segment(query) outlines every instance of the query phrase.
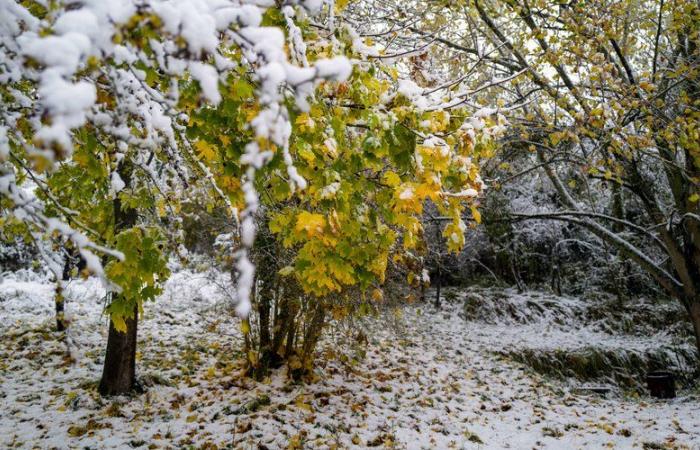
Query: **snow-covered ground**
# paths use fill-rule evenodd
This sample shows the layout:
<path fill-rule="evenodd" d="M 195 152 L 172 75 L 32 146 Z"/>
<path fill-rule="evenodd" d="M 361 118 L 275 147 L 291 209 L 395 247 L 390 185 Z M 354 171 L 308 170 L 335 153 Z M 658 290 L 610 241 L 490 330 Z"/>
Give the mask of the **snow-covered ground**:
<path fill-rule="evenodd" d="M 669 401 L 600 398 L 576 394 L 494 354 L 492 350 L 516 344 L 519 336 L 546 341 L 554 331 L 536 325 L 488 324 L 464 321 L 459 315 L 461 302 L 447 303 L 439 314 L 423 304 L 406 308 L 363 322 L 369 343 L 362 359 L 362 345 L 352 339 L 357 329 L 334 323 L 320 350 L 316 381 L 302 386 L 288 382 L 282 371 L 261 384 L 240 376 L 241 333 L 227 305 L 225 275 L 175 272 L 157 303 L 146 304 L 146 319 L 140 324 L 139 375 L 149 387 L 145 394 L 131 398 L 101 399 L 96 391 L 106 337 L 106 318 L 101 315 L 103 291 L 96 280 L 74 281 L 69 288 L 67 308 L 71 324 L 67 342 L 52 331 L 52 287 L 25 274 L 5 276 L 0 288 L 0 448 L 360 448 L 375 447 L 416 449 L 471 448 L 661 448 L 700 448 L 700 399 L 686 395 Z"/>

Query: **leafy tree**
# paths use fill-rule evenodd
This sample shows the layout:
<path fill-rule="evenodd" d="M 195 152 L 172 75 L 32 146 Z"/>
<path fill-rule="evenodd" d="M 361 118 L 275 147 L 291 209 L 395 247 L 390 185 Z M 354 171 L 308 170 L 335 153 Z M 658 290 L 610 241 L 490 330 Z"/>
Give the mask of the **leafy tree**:
<path fill-rule="evenodd" d="M 329 308 L 342 309 L 343 301 L 334 298 L 352 289 L 379 301 L 388 258 L 412 251 L 423 237 L 419 218 L 425 201 L 430 200 L 451 220 L 444 231 L 450 248 L 457 251 L 464 242 L 463 208 L 482 190 L 476 160 L 490 153 L 492 135 L 502 128 L 503 117 L 483 113 L 476 128 L 461 115 L 416 104 L 416 85 L 399 82 L 396 70 L 367 57 L 367 45 L 336 17 L 343 9 L 315 1 L 291 1 L 276 7 L 180 0 L 151 2 L 88 1 L 83 3 L 1 2 L 3 21 L 0 38 L 3 49 L 0 118 L 0 189 L 3 205 L 3 225 L 18 220 L 34 232 L 53 237 L 80 254 L 88 270 L 102 278 L 109 291 L 110 330 L 100 392 L 110 396 L 134 389 L 138 317 L 145 301 L 155 298 L 168 276 L 167 257 L 181 246 L 179 211 L 190 189 L 206 193 L 207 208 L 225 208 L 236 227 L 227 244 L 236 274 L 236 312 L 247 319 L 253 299 L 259 325 L 258 353 L 269 359 L 276 355 L 290 360 L 292 369 L 307 370 Z M 285 265 L 270 263 L 258 252 L 258 287 L 250 250 L 271 249 Z M 287 315 L 287 321 L 269 321 L 272 300 L 288 306 L 274 310 Z M 307 330 L 300 339 L 297 312 L 306 307 Z M 280 327 L 289 325 L 282 337 L 289 351 L 280 352 Z M 256 240 L 256 220 L 267 228 Z M 249 360 L 255 369 L 260 358 L 252 352 Z M 346 56 L 355 57 L 355 70 Z"/>
<path fill-rule="evenodd" d="M 431 4 L 411 2 L 385 7 L 397 40 L 418 49 L 432 43 L 430 61 L 455 79 L 441 86 L 464 86 L 446 95 L 454 101 L 480 102 L 479 96 L 499 96 L 502 109 L 513 126 L 504 145 L 524 148 L 531 155 L 532 165 L 521 173 L 510 172 L 502 178 L 514 180 L 541 170 L 557 192 L 559 209 L 542 212 L 522 210 L 511 213 L 513 220 L 556 220 L 578 225 L 646 272 L 670 295 L 678 299 L 688 311 L 700 351 L 700 263 L 698 247 L 698 131 L 699 9 L 695 1 L 585 1 L 555 2 L 544 0 L 476 0 L 451 3 Z M 470 86 L 460 81 L 463 73 L 478 73 L 482 80 Z M 356 14 L 366 18 L 366 2 L 356 8 Z M 466 93 L 478 94 L 468 99 Z"/>
<path fill-rule="evenodd" d="M 415 250 L 421 251 L 424 237 L 420 219 L 425 201 L 432 201 L 444 216 L 452 219 L 443 231 L 453 251 L 462 247 L 466 225 L 461 218 L 463 207 L 481 191 L 477 160 L 491 151 L 491 130 L 501 126 L 497 117 L 485 117 L 484 128 L 476 130 L 460 116 L 453 117 L 445 111 L 421 109 L 414 104 L 413 92 L 399 82 L 397 71 L 368 56 L 354 34 L 342 28 L 320 33 L 302 20 L 299 30 L 303 35 L 308 50 L 302 59 L 313 62 L 328 55 L 328 48 L 320 43 L 335 39 L 337 48 L 357 62 L 351 78 L 339 84 L 322 83 L 305 111 L 292 111 L 289 151 L 294 157 L 294 175 L 304 178 L 304 190 L 294 188 L 284 152 L 276 152 L 256 174 L 255 189 L 261 194 L 256 216 L 262 230 L 252 249 L 258 269 L 253 304 L 254 320 L 243 322 L 244 332 L 254 331 L 247 340 L 250 370 L 256 377 L 266 376 L 268 369 L 287 362 L 294 376 L 304 375 L 312 366 L 314 348 L 328 317 L 340 318 L 381 299 L 389 258 L 399 259 Z M 232 127 L 241 124 L 258 109 L 247 79 L 237 80 L 239 88 L 223 93 L 219 107 L 193 113 L 188 133 L 207 167 L 237 210 L 245 207 L 245 191 L 239 183 L 245 172 L 239 161 L 251 137 L 245 133 L 231 134 Z M 284 12 L 271 11 L 266 18 L 281 27 L 285 22 Z M 418 280 L 421 274 L 410 273 L 409 278 Z M 291 54 L 300 54 L 293 46 Z"/>

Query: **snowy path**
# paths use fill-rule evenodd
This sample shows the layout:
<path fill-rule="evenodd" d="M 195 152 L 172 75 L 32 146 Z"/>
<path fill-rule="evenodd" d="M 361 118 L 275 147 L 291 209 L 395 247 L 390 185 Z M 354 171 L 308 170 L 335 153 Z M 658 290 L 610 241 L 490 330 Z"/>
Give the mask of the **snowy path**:
<path fill-rule="evenodd" d="M 654 444 L 680 448 L 700 448 L 700 400 L 687 398 L 666 401 L 603 399 L 575 395 L 493 355 L 479 325 L 464 322 L 450 305 L 437 316 L 416 306 L 368 323 L 369 344 L 365 357 L 354 364 L 340 361 L 339 352 L 352 358 L 357 351 L 344 327 L 335 327 L 321 350 L 317 382 L 307 385 L 289 385 L 281 372 L 264 384 L 239 377 L 240 333 L 222 304 L 226 301 L 217 285 L 226 279 L 208 279 L 182 272 L 175 275 L 156 305 L 147 305 L 147 319 L 140 330 L 139 373 L 152 384 L 147 393 L 132 399 L 102 400 L 95 391 L 106 334 L 98 300 L 103 293 L 95 281 L 77 282 L 71 289 L 76 300 L 69 303 L 75 364 L 65 357 L 65 345 L 49 330 L 52 304 L 50 286 L 8 279 L 0 285 L 0 448 L 247 448 L 489 448 L 640 448 Z"/>

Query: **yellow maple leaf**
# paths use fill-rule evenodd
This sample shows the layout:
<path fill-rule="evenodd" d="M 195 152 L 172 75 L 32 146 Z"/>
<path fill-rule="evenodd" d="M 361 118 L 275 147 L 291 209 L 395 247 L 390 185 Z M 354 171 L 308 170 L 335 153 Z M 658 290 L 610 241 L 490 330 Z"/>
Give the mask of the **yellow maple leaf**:
<path fill-rule="evenodd" d="M 115 315 L 113 315 L 111 319 L 116 330 L 125 334 L 127 330 L 127 326 L 125 321 L 123 317 Z"/>
<path fill-rule="evenodd" d="M 297 222 L 295 226 L 295 232 L 304 234 L 308 238 L 322 234 L 326 223 L 325 217 L 321 214 L 311 213 L 304 211 L 297 216 Z"/>
<path fill-rule="evenodd" d="M 383 176 L 383 182 L 387 185 L 391 187 L 395 187 L 401 184 L 401 179 L 398 174 L 392 171 L 387 171 Z"/>
<path fill-rule="evenodd" d="M 200 140 L 200 141 L 195 142 L 194 146 L 198 152 L 201 156 L 203 158 L 207 161 L 211 161 L 215 159 L 217 152 L 215 147 L 205 141 Z"/>

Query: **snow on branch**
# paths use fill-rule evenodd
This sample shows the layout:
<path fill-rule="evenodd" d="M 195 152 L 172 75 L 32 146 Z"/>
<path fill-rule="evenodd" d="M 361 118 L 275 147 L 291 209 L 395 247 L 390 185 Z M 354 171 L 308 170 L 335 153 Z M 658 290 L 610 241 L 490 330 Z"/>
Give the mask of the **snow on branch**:
<path fill-rule="evenodd" d="M 280 148 L 286 166 L 291 190 L 303 190 L 307 183 L 298 173 L 289 150 L 291 127 L 285 99 L 291 94 L 298 109 L 309 110 L 308 100 L 318 83 L 325 80 L 344 81 L 351 75 L 352 63 L 343 56 L 309 62 L 301 32 L 294 20 L 297 15 L 317 14 L 327 2 L 320 0 L 288 0 L 281 4 L 265 0 L 175 0 L 117 1 L 87 0 L 75 5 L 46 5 L 54 10 L 41 21 L 14 0 L 0 0 L 0 45 L 4 50 L 0 58 L 0 82 L 18 84 L 29 81 L 35 88 L 23 93 L 15 89 L 15 98 L 22 99 L 26 108 L 21 113 L 4 105 L 0 107 L 0 163 L 7 161 L 11 146 L 7 138 L 7 130 L 15 130 L 18 119 L 27 118 L 32 127 L 33 144 L 23 157 L 44 160 L 49 171 L 72 156 L 75 131 L 88 124 L 105 133 L 117 144 L 117 157 L 132 157 L 141 162 L 147 160 L 141 153 L 162 149 L 170 154 L 169 163 L 178 174 L 185 172 L 201 172 L 202 166 L 193 158 L 179 122 L 185 122 L 188 118 L 178 110 L 178 78 L 197 81 L 206 103 L 215 107 L 223 99 L 219 89 L 228 70 L 243 63 L 258 83 L 256 94 L 262 108 L 249 124 L 256 138 L 246 146 L 240 163 L 247 168 L 241 183 L 246 205 L 240 216 L 240 249 L 237 254 L 239 275 L 237 313 L 244 318 L 249 312 L 254 268 L 247 255 L 255 236 L 254 216 L 258 208 L 258 196 L 254 187 L 255 173 L 271 159 L 271 152 L 260 148 L 260 142 L 266 141 Z M 119 256 L 93 243 L 80 233 L 44 215 L 41 200 L 24 196 L 11 170 L 3 169 L 1 193 L 15 203 L 14 214 L 44 230 L 58 230 L 74 241 L 95 273 L 102 274 L 101 262 L 85 248 L 91 248 Z M 266 8 L 281 7 L 288 28 L 293 64 L 287 56 L 284 32 L 276 27 L 261 26 Z M 150 38 L 147 52 L 140 43 L 130 41 L 128 33 L 150 17 L 158 18 L 150 23 L 159 28 L 158 38 Z M 145 68 L 158 70 L 172 79 L 169 88 L 165 90 L 146 82 Z M 98 100 L 100 90 L 106 90 L 116 100 L 111 109 Z M 225 198 L 209 171 L 204 174 L 221 196 Z M 243 61 L 231 59 L 231 48 L 239 48 Z M 112 177 L 113 193 L 124 187 L 118 178 Z"/>

